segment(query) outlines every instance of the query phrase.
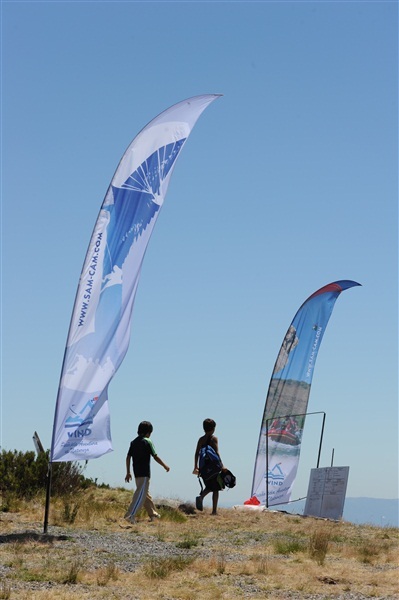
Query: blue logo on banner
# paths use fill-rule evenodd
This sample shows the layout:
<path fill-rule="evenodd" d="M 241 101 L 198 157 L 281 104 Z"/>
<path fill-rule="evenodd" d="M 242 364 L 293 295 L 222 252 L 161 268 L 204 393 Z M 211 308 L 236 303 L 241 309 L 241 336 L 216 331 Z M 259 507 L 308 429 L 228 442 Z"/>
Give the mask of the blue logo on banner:
<path fill-rule="evenodd" d="M 70 416 L 66 419 L 65 424 L 65 428 L 72 427 L 80 427 L 89 425 L 93 423 L 93 417 L 92 410 L 95 404 L 99 397 L 95 397 L 89 400 L 79 412 L 80 413 L 75 413 L 72 408 L 69 409 L 73 412 L 75 416 Z"/>
<path fill-rule="evenodd" d="M 284 480 L 285 476 L 283 472 L 280 467 L 281 463 L 277 463 L 272 469 L 268 471 L 268 478 L 275 481 Z"/>

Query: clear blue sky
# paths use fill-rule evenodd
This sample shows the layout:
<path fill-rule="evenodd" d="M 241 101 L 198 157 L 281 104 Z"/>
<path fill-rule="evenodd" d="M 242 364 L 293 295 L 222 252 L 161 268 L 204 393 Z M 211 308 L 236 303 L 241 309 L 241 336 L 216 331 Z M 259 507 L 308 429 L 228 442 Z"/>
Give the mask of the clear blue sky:
<path fill-rule="evenodd" d="M 112 485 L 124 485 L 126 451 L 141 419 L 153 421 L 153 440 L 160 456 L 171 466 L 170 474 L 153 464 L 152 494 L 192 500 L 200 488 L 192 473 L 194 448 L 205 416 L 216 419 L 222 458 L 238 478 L 237 488 L 223 494 L 224 504 L 240 503 L 249 497 L 261 416 L 273 366 L 287 328 L 301 303 L 319 287 L 338 279 L 353 279 L 363 285 L 340 294 L 318 354 L 308 410 L 327 412 L 321 467 L 330 465 L 333 450 L 335 466 L 350 466 L 347 496 L 398 498 L 397 197 L 397 2 L 369 2 L 2 2 L 2 315 L 1 446 L 6 449 L 33 450 L 32 435 L 36 429 L 45 447 L 49 449 L 61 364 L 78 280 L 91 232 L 109 182 L 126 147 L 144 125 L 167 107 L 190 96 L 206 93 L 224 94 L 203 113 L 177 162 L 167 196 L 146 254 L 134 310 L 130 349 L 109 390 L 114 452 L 90 463 L 86 474 Z M 320 417 L 309 418 L 294 497 L 306 495 L 310 468 L 316 465 Z"/>

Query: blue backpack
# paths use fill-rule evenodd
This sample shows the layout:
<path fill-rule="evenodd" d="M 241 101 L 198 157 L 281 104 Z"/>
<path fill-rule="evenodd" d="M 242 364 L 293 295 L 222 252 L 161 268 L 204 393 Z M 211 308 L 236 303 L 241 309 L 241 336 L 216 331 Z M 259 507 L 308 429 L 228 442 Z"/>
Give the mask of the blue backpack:
<path fill-rule="evenodd" d="M 222 468 L 222 464 L 220 459 L 213 447 L 208 444 L 201 447 L 199 455 L 199 475 L 203 480 L 206 486 L 209 481 L 210 481 L 218 476 L 221 472 Z"/>

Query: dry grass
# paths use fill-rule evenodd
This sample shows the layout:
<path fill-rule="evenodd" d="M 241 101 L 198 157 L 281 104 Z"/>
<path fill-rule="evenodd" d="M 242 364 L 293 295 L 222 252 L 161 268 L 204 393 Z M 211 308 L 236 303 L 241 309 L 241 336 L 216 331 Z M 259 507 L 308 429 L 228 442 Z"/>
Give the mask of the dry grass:
<path fill-rule="evenodd" d="M 309 597 L 323 599 L 398 598 L 398 529 L 337 523 L 272 512 L 260 513 L 222 509 L 216 518 L 207 512 L 186 516 L 172 509 L 160 508 L 162 520 L 150 524 L 144 514 L 137 526 L 127 529 L 122 517 L 132 496 L 127 490 L 96 490 L 87 492 L 75 500 L 52 501 L 48 539 L 42 537 L 44 501 L 40 498 L 27 504 L 20 501 L 17 512 L 0 513 L 0 599 L 65 600 L 73 595 L 85 600 L 191 600 L 200 596 L 202 600 L 242 598 L 297 599 Z M 91 548 L 79 547 L 79 539 L 73 534 L 78 531 L 90 535 L 109 541 Z M 130 555 L 109 546 L 109 542 L 113 535 L 132 547 Z M 134 549 L 147 544 L 156 546 L 156 553 L 138 557 Z"/>

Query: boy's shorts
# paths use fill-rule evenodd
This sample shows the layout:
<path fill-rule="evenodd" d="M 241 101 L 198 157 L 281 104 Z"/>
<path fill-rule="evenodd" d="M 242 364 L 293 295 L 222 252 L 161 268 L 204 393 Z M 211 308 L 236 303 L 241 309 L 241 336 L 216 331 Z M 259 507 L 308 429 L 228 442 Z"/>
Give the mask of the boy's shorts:
<path fill-rule="evenodd" d="M 222 479 L 220 475 L 217 476 L 205 482 L 205 489 L 212 491 L 220 491 L 225 488 L 224 487 Z"/>

